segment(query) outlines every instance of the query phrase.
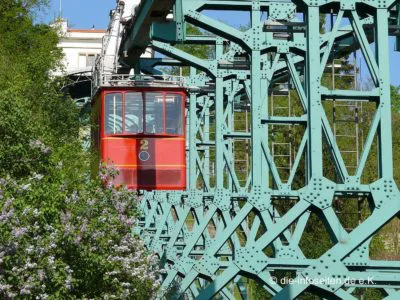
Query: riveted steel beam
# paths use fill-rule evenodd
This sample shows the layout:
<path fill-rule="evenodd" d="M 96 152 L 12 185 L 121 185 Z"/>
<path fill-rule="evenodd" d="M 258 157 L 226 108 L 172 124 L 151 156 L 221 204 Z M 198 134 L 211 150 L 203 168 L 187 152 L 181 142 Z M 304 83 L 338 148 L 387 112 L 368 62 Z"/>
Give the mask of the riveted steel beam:
<path fill-rule="evenodd" d="M 354 0 L 254 1 L 200 1 L 182 0 L 175 12 L 175 23 L 187 22 L 209 32 L 204 38 L 181 34 L 181 42 L 188 44 L 203 44 L 214 47 L 214 56 L 209 59 L 201 59 L 176 47 L 177 41 L 165 43 L 160 30 L 152 39 L 153 48 L 177 61 L 190 66 L 188 114 L 189 121 L 188 152 L 188 191 L 146 193 L 140 207 L 145 218 L 138 223 L 139 231 L 149 248 L 166 258 L 163 289 L 178 284 L 176 297 L 195 299 L 210 299 L 217 296 L 225 299 L 242 298 L 257 299 L 243 279 L 252 279 L 275 299 L 296 299 L 308 291 L 325 298 L 354 298 L 356 288 L 376 288 L 389 298 L 396 299 L 400 279 L 399 262 L 370 260 L 370 244 L 377 232 L 400 213 L 400 193 L 393 178 L 393 165 L 388 36 L 392 33 L 388 13 L 397 1 Z M 371 102 L 376 105 L 355 172 L 351 172 L 346 164 L 344 145 L 338 141 L 329 118 L 327 105 L 350 102 Z M 323 77 L 333 58 L 349 55 L 350 47 L 342 47 L 347 42 L 357 40 L 353 47 L 363 55 L 375 87 L 369 90 L 330 88 L 323 86 Z M 345 205 L 354 199 L 367 199 L 371 212 L 350 231 L 343 224 L 334 202 L 339 198 Z M 314 245 L 302 243 L 316 217 L 324 225 L 332 245 L 316 258 L 307 257 Z M 251 15 L 249 28 L 243 31 L 207 16 L 205 10 L 222 10 L 248 11 Z M 290 97 L 297 100 L 295 113 L 276 113 L 272 108 L 274 97 Z M 363 182 L 375 140 L 380 148 L 377 154 L 378 178 Z M 319 27 L 321 13 L 332 13 L 336 16 L 331 29 L 322 34 Z M 295 280 L 279 285 L 273 280 L 277 270 L 291 272 Z M 293 154 L 274 149 L 288 144 L 292 142 Z M 282 27 L 275 24 L 299 28 L 283 35 Z M 247 125 L 238 126 L 236 122 L 245 120 Z M 327 178 L 326 167 L 334 176 Z M 341 21 L 348 17 L 349 25 Z M 243 163 L 244 153 L 249 158 Z M 260 18 L 266 12 L 267 19 Z"/>

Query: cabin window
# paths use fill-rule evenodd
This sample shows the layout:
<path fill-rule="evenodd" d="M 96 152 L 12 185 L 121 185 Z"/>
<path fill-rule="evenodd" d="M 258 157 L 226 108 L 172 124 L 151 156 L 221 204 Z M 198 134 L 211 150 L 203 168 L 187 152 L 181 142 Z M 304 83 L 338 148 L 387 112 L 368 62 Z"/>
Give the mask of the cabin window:
<path fill-rule="evenodd" d="M 174 135 L 181 135 L 183 132 L 183 126 L 182 97 L 179 95 L 171 94 L 167 94 L 165 99 L 166 111 L 166 133 Z"/>
<path fill-rule="evenodd" d="M 146 93 L 145 100 L 145 133 L 160 134 L 164 133 L 164 95 L 161 93 Z"/>
<path fill-rule="evenodd" d="M 108 134 L 118 134 L 122 133 L 123 127 L 123 117 L 122 119 L 123 114 L 122 93 L 111 93 L 106 95 L 105 102 L 105 132 Z"/>
<path fill-rule="evenodd" d="M 133 134 L 138 133 L 143 133 L 143 100 L 142 93 L 135 92 L 125 93 L 125 133 Z"/>

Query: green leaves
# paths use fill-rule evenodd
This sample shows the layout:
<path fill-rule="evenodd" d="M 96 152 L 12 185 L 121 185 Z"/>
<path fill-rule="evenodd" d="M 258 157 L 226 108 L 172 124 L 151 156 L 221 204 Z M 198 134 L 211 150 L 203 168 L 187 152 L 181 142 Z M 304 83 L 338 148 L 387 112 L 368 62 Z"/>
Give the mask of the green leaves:
<path fill-rule="evenodd" d="M 61 56 L 57 46 L 58 36 L 48 25 L 34 24 L 33 14 L 45 2 L 40 0 L 1 0 L 0 5 L 0 118 L 0 287 L 0 298 L 42 298 L 67 299 L 72 298 L 105 298 L 113 296 L 119 299 L 136 297 L 142 299 L 153 294 L 159 286 L 157 260 L 147 254 L 142 243 L 131 235 L 131 230 L 136 221 L 136 203 L 134 194 L 123 188 L 103 188 L 99 180 L 90 178 L 90 166 L 91 154 L 82 149 L 79 133 L 81 116 L 78 109 L 68 96 L 60 92 L 64 80 L 48 75 L 59 65 Z"/>
<path fill-rule="evenodd" d="M 50 150 L 66 143 L 72 143 L 78 135 L 79 121 L 78 110 L 71 101 L 59 93 L 59 84 L 49 77 L 49 73 L 57 64 L 60 58 L 59 52 L 56 47 L 58 39 L 55 32 L 46 25 L 34 25 L 29 17 L 25 15 L 21 28 L 17 26 L 9 27 L 7 23 L 9 21 L 8 14 L 1 14 L 0 19 L 0 36 L 4 42 L 0 44 L 0 113 L 0 137 L 2 141 L 0 148 L 0 174 L 9 174 L 19 178 L 27 176 L 35 170 L 42 173 L 49 161 L 50 151 L 46 152 L 39 148 L 32 148 L 31 144 L 38 141 Z"/>

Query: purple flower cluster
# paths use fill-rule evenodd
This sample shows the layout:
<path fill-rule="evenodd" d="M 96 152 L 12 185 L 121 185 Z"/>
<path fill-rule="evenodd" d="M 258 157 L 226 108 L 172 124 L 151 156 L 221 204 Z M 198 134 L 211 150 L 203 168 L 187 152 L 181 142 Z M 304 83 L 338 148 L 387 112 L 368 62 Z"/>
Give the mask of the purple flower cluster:
<path fill-rule="evenodd" d="M 43 154 L 49 154 L 51 151 L 51 149 L 45 145 L 42 141 L 37 139 L 38 140 L 31 140 L 29 143 L 29 147 L 30 145 L 31 149 L 36 149 L 40 150 Z"/>
<path fill-rule="evenodd" d="M 137 200 L 134 193 L 122 187 L 117 188 L 113 186 L 101 187 L 93 181 L 70 192 L 63 191 L 47 182 L 42 175 L 34 174 L 27 181 L 21 182 L 10 179 L 0 179 L 0 233 L 5 242 L 0 248 L 0 298 L 26 298 L 45 299 L 56 294 L 63 298 L 81 289 L 79 285 L 87 279 L 80 276 L 87 273 L 101 274 L 102 285 L 108 287 L 109 292 L 101 292 L 95 297 L 107 299 L 119 299 L 136 296 L 132 298 L 153 297 L 159 288 L 161 272 L 158 267 L 158 258 L 145 250 L 144 243 L 131 234 L 132 228 L 136 222 L 136 210 Z M 43 203 L 37 190 L 45 190 L 53 188 L 52 202 L 62 209 L 53 209 L 49 202 Z M 102 168 L 105 178 L 112 178 L 115 174 L 111 167 Z M 97 289 L 97 283 L 93 287 L 92 295 Z M 85 295 L 75 295 L 79 298 L 85 298 Z M 39 148 L 40 143 L 34 143 Z M 48 188 L 43 186 L 49 184 Z"/>

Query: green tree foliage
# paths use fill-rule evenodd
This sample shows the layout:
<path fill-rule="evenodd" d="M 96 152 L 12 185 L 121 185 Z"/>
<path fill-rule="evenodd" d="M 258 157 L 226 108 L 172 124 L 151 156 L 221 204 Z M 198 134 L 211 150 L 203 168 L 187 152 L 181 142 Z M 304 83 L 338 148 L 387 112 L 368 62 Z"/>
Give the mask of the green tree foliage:
<path fill-rule="evenodd" d="M 59 88 L 57 81 L 49 80 L 49 72 L 58 66 L 62 54 L 56 47 L 58 39 L 57 35 L 52 29 L 45 25 L 39 25 L 33 26 L 29 8 L 39 2 L 5 1 L 0 6 L 0 88 L 0 112 L 2 116 L 0 122 L 0 132 L 3 140 L 0 146 L 0 174 L 7 173 L 19 178 L 35 170 L 42 172 L 49 166 L 42 162 L 46 160 L 44 148 L 50 151 L 49 146 L 54 146 L 72 142 L 76 137 L 78 124 L 75 120 L 76 108 L 70 100 L 60 101 Z"/>
<path fill-rule="evenodd" d="M 400 87 L 396 87 L 392 85 L 391 88 L 391 94 L 392 108 L 395 113 L 400 113 Z M 396 115 L 397 117 L 397 114 Z"/>
<path fill-rule="evenodd" d="M 33 23 L 36 10 L 42 8 L 45 1 L 33 0 L 1 0 L 0 5 L 0 223 L 0 298 L 64 299 L 69 298 L 92 298 L 143 299 L 151 297 L 159 286 L 159 273 L 156 258 L 146 252 L 142 242 L 132 235 L 131 230 L 136 220 L 136 197 L 126 189 L 102 185 L 113 175 L 111 170 L 103 169 L 102 180 L 90 180 L 89 167 L 90 155 L 82 150 L 79 138 L 80 116 L 75 104 L 65 95 L 60 93 L 63 80 L 51 77 L 52 71 L 59 67 L 61 53 L 56 47 L 58 40 L 56 32 L 47 25 Z"/>
<path fill-rule="evenodd" d="M 210 58 L 210 56 L 212 52 L 210 47 L 208 46 L 203 45 L 199 45 L 181 44 L 183 45 L 178 45 L 177 48 L 193 55 L 194 55 L 199 58 L 204 59 Z M 186 26 L 186 35 L 191 36 L 199 36 L 204 35 L 204 31 L 203 33 L 199 28 L 187 23 Z"/>
<path fill-rule="evenodd" d="M 0 264 L 2 271 L 0 278 L 0 296 L 8 298 L 33 296 L 43 300 L 48 296 L 56 299 L 75 298 L 90 298 L 147 299 L 159 288 L 158 258 L 146 253 L 143 243 L 133 236 L 131 230 L 136 220 L 136 206 L 134 193 L 124 189 L 102 188 L 99 181 L 89 181 L 80 185 L 74 184 L 75 189 L 71 194 L 65 186 L 64 167 L 60 165 L 51 178 L 36 173 L 22 181 L 16 181 L 9 178 L 2 179 L 0 183 L 2 194 L 0 221 Z"/>

